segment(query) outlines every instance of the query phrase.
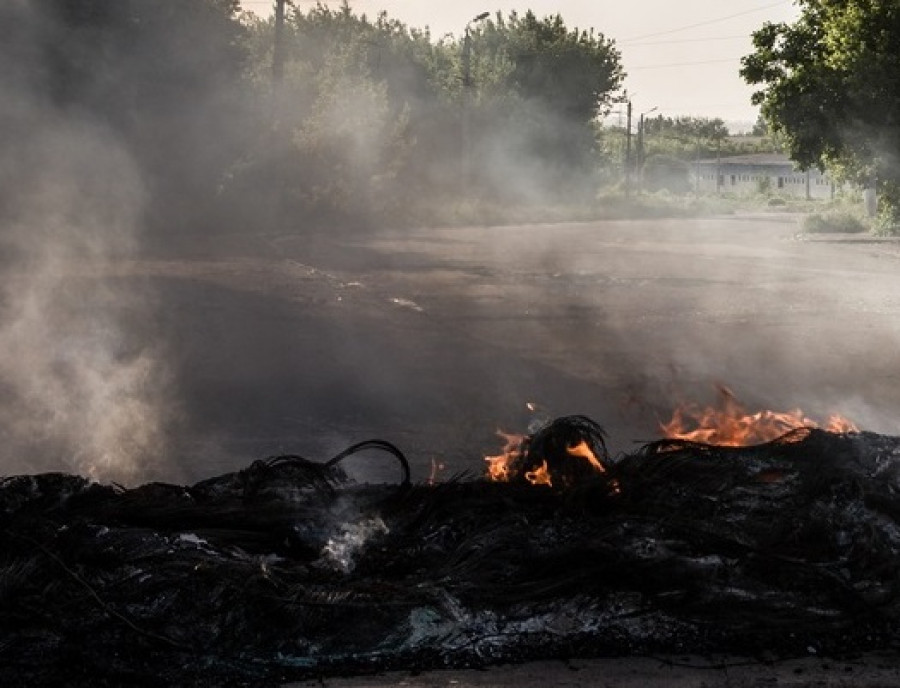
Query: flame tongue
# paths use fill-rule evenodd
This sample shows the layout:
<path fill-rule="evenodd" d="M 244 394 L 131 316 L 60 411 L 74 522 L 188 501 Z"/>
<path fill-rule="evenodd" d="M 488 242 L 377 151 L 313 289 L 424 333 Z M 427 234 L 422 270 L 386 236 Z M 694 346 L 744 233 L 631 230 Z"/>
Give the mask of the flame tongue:
<path fill-rule="evenodd" d="M 829 418 L 827 423 L 824 429 L 833 433 L 838 433 L 859 432 L 859 428 L 852 422 L 848 419 L 837 414 L 833 414 Z"/>
<path fill-rule="evenodd" d="M 772 441 L 797 428 L 820 428 L 819 424 L 804 415 L 800 409 L 783 412 L 764 410 L 751 414 L 739 403 L 730 389 L 721 385 L 718 389 L 719 397 L 718 406 L 701 409 L 693 405 L 684 405 L 676 409 L 669 423 L 660 423 L 660 428 L 667 438 L 699 442 L 724 446 L 745 446 Z M 857 432 L 857 428 L 851 421 L 836 415 L 830 418 L 824 429 L 833 432 Z"/>
<path fill-rule="evenodd" d="M 488 464 L 488 476 L 491 480 L 501 482 L 509 482 L 514 473 L 513 466 L 521 458 L 526 437 L 522 435 L 507 433 L 497 430 L 497 435 L 504 439 L 505 443 L 500 454 L 492 456 L 486 456 L 485 460 Z"/>
<path fill-rule="evenodd" d="M 577 445 L 567 447 L 567 453 L 574 457 L 579 457 L 585 459 L 598 473 L 606 473 L 606 468 L 595 455 L 588 445 L 586 441 L 581 440 Z"/>
<path fill-rule="evenodd" d="M 505 445 L 498 455 L 485 457 L 488 467 L 488 477 L 492 480 L 502 482 L 525 480 L 533 485 L 570 486 L 580 480 L 607 473 L 603 461 L 607 457 L 602 428 L 587 417 L 581 416 L 569 416 L 556 419 L 529 436 L 511 434 L 498 431 L 498 435 L 504 439 Z"/>
<path fill-rule="evenodd" d="M 552 482 L 549 471 L 547 461 L 542 461 L 542 465 L 537 469 L 525 473 L 525 478 L 533 485 L 543 485 L 552 486 Z"/>

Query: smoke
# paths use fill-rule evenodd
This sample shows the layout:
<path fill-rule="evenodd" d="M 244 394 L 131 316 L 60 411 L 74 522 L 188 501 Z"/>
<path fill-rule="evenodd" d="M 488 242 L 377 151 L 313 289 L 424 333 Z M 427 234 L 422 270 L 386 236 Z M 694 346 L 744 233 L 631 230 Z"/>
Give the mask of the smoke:
<path fill-rule="evenodd" d="M 332 568 L 345 574 L 352 572 L 356 564 L 356 557 L 373 538 L 390 533 L 389 529 L 382 519 L 378 516 L 356 522 L 345 522 L 336 527 L 336 533 L 328 539 L 321 553 L 321 559 Z"/>
<path fill-rule="evenodd" d="M 0 121 L 5 137 L 0 169 L 2 212 L 0 216 L 0 240 L 5 258 L 0 261 L 0 391 L 0 431 L 3 471 L 71 470 L 107 480 L 129 481 L 152 472 L 164 442 L 166 376 L 159 349 L 145 329 L 140 338 L 128 325 L 150 321 L 154 311 L 145 294 L 112 276 L 112 262 L 124 260 L 135 250 L 146 195 L 138 168 L 116 135 L 102 122 L 83 111 L 61 107 L 48 94 L 44 57 L 39 49 L 57 29 L 53 21 L 33 10 L 31 3 L 14 2 L 3 11 L 7 19 L 15 18 L 19 36 L 5 47 L 4 63 L 17 66 L 0 81 Z"/>
<path fill-rule="evenodd" d="M 517 103 L 513 114 L 505 113 L 502 117 L 490 111 L 482 116 L 482 122 L 476 115 L 474 131 L 470 135 L 472 139 L 472 175 L 475 188 L 487 189 L 489 195 L 511 205 L 528 205 L 536 208 L 592 200 L 597 191 L 597 180 L 589 160 L 593 145 L 592 132 L 585 124 L 547 107 L 546 103 L 536 99 L 525 99 Z"/>

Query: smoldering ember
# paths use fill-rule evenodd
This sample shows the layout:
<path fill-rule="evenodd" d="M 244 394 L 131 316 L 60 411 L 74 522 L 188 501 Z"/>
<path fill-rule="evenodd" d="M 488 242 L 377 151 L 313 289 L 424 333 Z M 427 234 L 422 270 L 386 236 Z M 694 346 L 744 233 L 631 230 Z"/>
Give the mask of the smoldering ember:
<path fill-rule="evenodd" d="M 127 489 L 61 473 L 8 477 L 0 485 L 3 559 L 0 646 L 9 685 L 86 684 L 223 684 L 252 680 L 256 686 L 298 678 L 399 669 L 457 668 L 548 658 L 727 652 L 762 660 L 810 655 L 848 656 L 863 650 L 893 649 L 900 638 L 900 527 L 900 438 L 865 432 L 834 432 L 802 426 L 765 443 L 739 447 L 669 438 L 653 442 L 628 455 L 609 456 L 601 426 L 585 416 L 567 416 L 507 443 L 501 480 L 461 477 L 438 483 L 413 481 L 405 455 L 394 444 L 379 440 L 360 443 L 322 464 L 292 454 L 254 462 L 249 467 L 187 486 L 153 483 Z M 399 463 L 401 477 L 396 485 L 357 484 L 340 467 L 345 456 L 378 452 Z"/>

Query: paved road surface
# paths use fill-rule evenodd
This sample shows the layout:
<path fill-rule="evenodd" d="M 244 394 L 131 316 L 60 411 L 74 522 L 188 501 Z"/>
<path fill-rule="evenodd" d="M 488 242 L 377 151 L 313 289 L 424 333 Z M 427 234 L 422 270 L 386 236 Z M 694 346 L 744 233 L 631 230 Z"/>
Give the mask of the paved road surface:
<path fill-rule="evenodd" d="M 393 441 L 410 454 L 417 479 L 426 479 L 433 460 L 446 465 L 442 475 L 483 469 L 481 456 L 498 448 L 495 429 L 523 430 L 533 418 L 526 401 L 548 415 L 587 413 L 607 428 L 614 452 L 657 437 L 657 425 L 680 400 L 714 401 L 714 382 L 727 383 L 750 408 L 801 408 L 813 418 L 839 411 L 867 429 L 900 434 L 900 245 L 891 242 L 798 240 L 798 220 L 787 215 L 386 232 L 361 236 L 219 237 L 208 242 L 173 241 L 154 255 L 72 275 L 79 284 L 96 280 L 151 296 L 152 309 L 120 312 L 120 325 L 132 333 L 133 346 L 151 343 L 165 370 L 168 444 L 137 478 L 196 480 L 274 452 L 297 452 L 322 459 L 353 442 L 373 436 Z M 364 479 L 391 480 L 398 474 L 388 461 L 362 459 L 354 469 Z M 42 463 L 28 457 L 30 469 L 56 467 L 51 458 Z"/>
<path fill-rule="evenodd" d="M 494 429 L 520 430 L 531 420 L 525 402 L 535 402 L 549 415 L 588 413 L 608 428 L 613 449 L 620 452 L 657 435 L 657 424 L 680 400 L 714 401 L 713 383 L 726 383 L 752 408 L 801 408 L 815 418 L 839 411 L 869 430 L 900 433 L 900 360 L 900 248 L 897 244 L 799 241 L 797 220 L 785 216 L 386 232 L 373 238 L 312 242 L 303 237 L 270 239 L 271 254 L 285 276 L 258 287 L 262 301 L 254 305 L 216 292 L 222 360 L 209 361 L 196 372 L 209 388 L 235 383 L 218 372 L 247 366 L 240 382 L 247 439 L 273 437 L 326 453 L 357 439 L 376 435 L 396 442 L 412 454 L 420 477 L 433 457 L 454 470 L 481 471 L 480 456 L 497 445 Z M 218 411 L 226 417 L 235 411 L 225 406 Z"/>

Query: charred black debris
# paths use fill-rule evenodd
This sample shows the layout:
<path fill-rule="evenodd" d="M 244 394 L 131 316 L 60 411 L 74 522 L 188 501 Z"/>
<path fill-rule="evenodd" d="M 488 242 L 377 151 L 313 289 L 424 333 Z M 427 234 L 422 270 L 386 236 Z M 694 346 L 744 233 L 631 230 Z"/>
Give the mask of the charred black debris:
<path fill-rule="evenodd" d="M 900 616 L 900 439 L 869 433 L 838 434 L 802 429 L 763 445 L 736 449 L 664 439 L 617 458 L 608 456 L 600 427 L 585 417 L 560 418 L 527 440 L 526 469 L 545 461 L 557 477 L 553 486 L 459 478 L 434 485 L 412 484 L 403 452 L 385 441 L 365 442 L 323 464 L 285 455 L 186 487 L 152 482 L 129 490 L 61 473 L 8 477 L 0 483 L 0 672 L 6 685 L 172 685 L 275 684 L 286 679 L 397 669 L 480 666 L 500 661 L 661 653 L 731 653 L 760 658 L 896 649 Z M 397 459 L 404 475 L 399 485 L 370 485 L 351 482 L 339 465 L 346 455 L 365 450 L 386 451 Z M 604 471 L 587 471 L 565 451 L 582 440 L 604 464 Z"/>

